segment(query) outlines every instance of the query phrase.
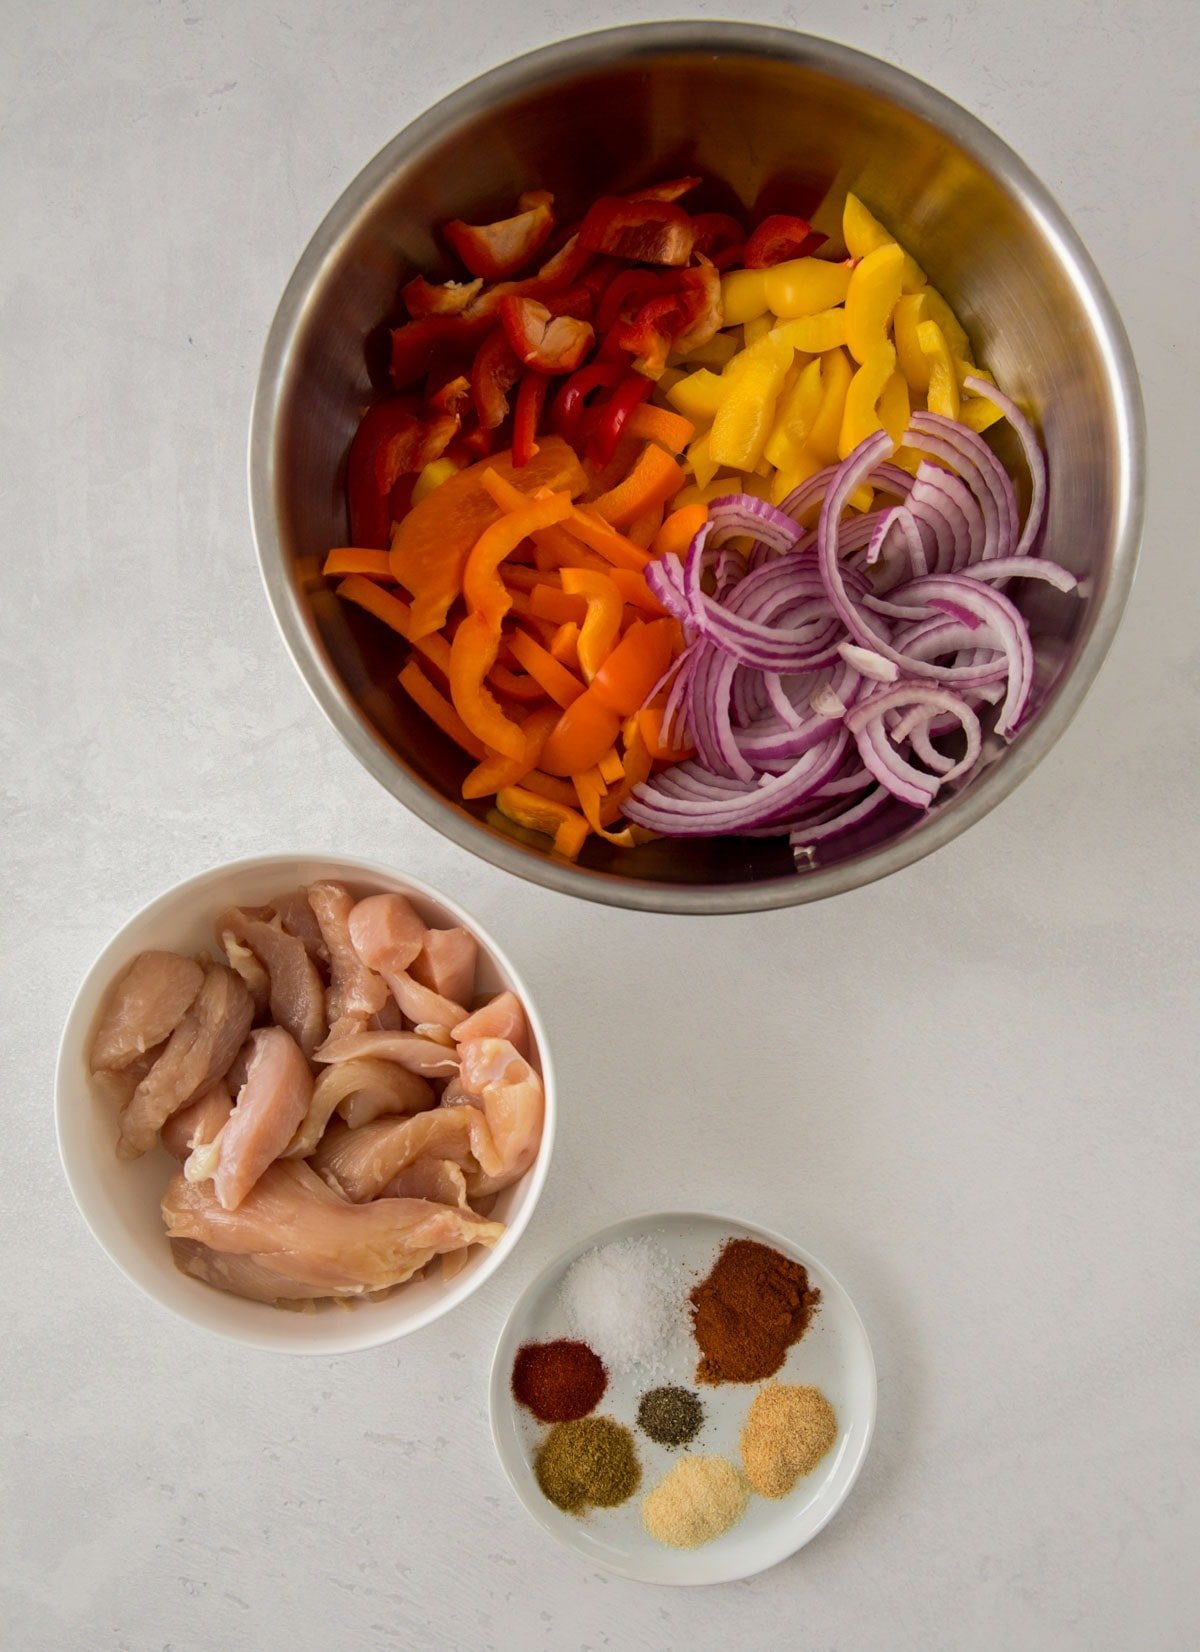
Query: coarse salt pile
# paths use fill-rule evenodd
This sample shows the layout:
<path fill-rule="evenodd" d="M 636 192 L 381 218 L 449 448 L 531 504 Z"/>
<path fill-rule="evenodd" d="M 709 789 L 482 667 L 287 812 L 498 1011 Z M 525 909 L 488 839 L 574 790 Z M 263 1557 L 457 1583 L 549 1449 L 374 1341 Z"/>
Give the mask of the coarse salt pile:
<path fill-rule="evenodd" d="M 561 1302 L 570 1330 L 596 1349 L 611 1370 L 637 1370 L 653 1375 L 662 1371 L 672 1346 L 685 1331 L 683 1269 L 654 1241 L 643 1237 L 616 1241 L 583 1254 L 569 1269 L 562 1284 Z"/>

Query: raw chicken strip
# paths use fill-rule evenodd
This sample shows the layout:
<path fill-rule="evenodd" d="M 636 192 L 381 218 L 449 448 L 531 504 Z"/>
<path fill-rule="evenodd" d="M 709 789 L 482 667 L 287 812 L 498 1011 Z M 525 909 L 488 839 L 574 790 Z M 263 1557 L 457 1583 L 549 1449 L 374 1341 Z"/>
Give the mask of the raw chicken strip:
<path fill-rule="evenodd" d="M 170 1115 L 210 1088 L 225 1075 L 249 1031 L 254 1009 L 251 997 L 240 977 L 226 967 L 212 963 L 206 969 L 199 995 L 171 1035 L 160 1057 L 139 1085 L 122 1114 L 117 1154 L 124 1158 L 137 1157 L 153 1146 L 159 1129 Z"/>
<path fill-rule="evenodd" d="M 510 991 L 504 991 L 494 997 L 453 1028 L 452 1033 L 456 1043 L 483 1038 L 498 1038 L 508 1040 L 524 1057 L 529 1055 L 529 1032 L 527 1020 L 520 1000 Z"/>
<path fill-rule="evenodd" d="M 468 1095 L 459 1105 L 444 1105 L 407 1119 L 379 1119 L 355 1129 L 333 1126 L 327 1130 L 311 1158 L 314 1169 L 355 1203 L 375 1199 L 401 1173 L 424 1158 L 447 1159 L 463 1168 L 472 1197 L 497 1192 L 522 1176 L 535 1158 L 540 1144 L 544 1114 L 544 1094 L 540 1077 L 506 1040 L 482 1039 L 464 1045 L 461 1085 Z"/>
<path fill-rule="evenodd" d="M 426 930 L 422 950 L 411 966 L 411 973 L 417 982 L 449 1000 L 469 1003 L 473 996 L 479 948 L 477 940 L 465 927 Z"/>
<path fill-rule="evenodd" d="M 409 902 L 397 893 L 372 896 L 356 904 L 350 915 L 349 928 L 354 947 L 363 963 L 383 977 L 404 1015 L 413 1023 L 435 1023 L 449 1027 L 463 1020 L 467 1012 L 451 1000 L 417 980 L 409 973 L 430 934 Z"/>
<path fill-rule="evenodd" d="M 268 1008 L 270 995 L 270 977 L 266 969 L 251 949 L 238 941 L 232 933 L 227 931 L 218 936 L 219 942 L 229 964 L 242 978 L 253 999 L 256 1019 L 262 1017 Z"/>
<path fill-rule="evenodd" d="M 126 1106 L 141 1082 L 150 1071 L 158 1057 L 165 1048 L 165 1042 L 155 1046 L 120 1070 L 100 1069 L 92 1073 L 92 1089 L 104 1104 L 117 1111 Z"/>
<path fill-rule="evenodd" d="M 384 1190 L 384 1197 L 411 1197 L 422 1198 L 463 1208 L 468 1204 L 466 1180 L 462 1167 L 451 1160 L 423 1157 L 397 1174 Z"/>
<path fill-rule="evenodd" d="M 313 960 L 326 965 L 330 962 L 326 939 L 309 900 L 308 891 L 303 888 L 298 888 L 273 899 L 271 906 L 284 930 L 302 941 Z"/>
<path fill-rule="evenodd" d="M 163 1125 L 161 1136 L 163 1147 L 182 1164 L 194 1148 L 206 1146 L 216 1138 L 227 1121 L 233 1108 L 233 1102 L 227 1082 L 222 1080 L 204 1095 L 172 1115 Z"/>
<path fill-rule="evenodd" d="M 405 1022 L 399 1006 L 389 992 L 382 1009 L 370 1018 L 368 1025 L 369 1030 L 384 1031 L 395 1031 L 404 1030 Z"/>
<path fill-rule="evenodd" d="M 381 1118 L 355 1129 L 336 1124 L 328 1128 L 311 1158 L 312 1167 L 332 1186 L 357 1205 L 377 1198 L 399 1175 L 425 1157 L 451 1160 L 472 1178 L 478 1171 L 472 1136 L 486 1130 L 486 1121 L 480 1109 L 465 1106 L 451 1109 L 437 1108 L 405 1119 Z"/>
<path fill-rule="evenodd" d="M 169 1238 L 197 1240 L 219 1252 L 251 1257 L 257 1264 L 313 1286 L 312 1295 L 364 1294 L 406 1281 L 433 1257 L 473 1243 L 494 1244 L 504 1232 L 503 1224 L 481 1220 L 474 1213 L 419 1199 L 381 1199 L 365 1205 L 350 1205 L 325 1185 L 302 1160 L 273 1163 L 236 1211 L 224 1211 L 207 1184 L 192 1185 L 178 1172 L 165 1191 L 162 1208 Z"/>
<path fill-rule="evenodd" d="M 116 982 L 92 1043 L 91 1069 L 121 1069 L 167 1038 L 182 1019 L 201 990 L 205 974 L 201 966 L 192 959 L 166 951 L 147 951 L 137 956 Z"/>
<path fill-rule="evenodd" d="M 410 1115 L 428 1110 L 437 1105 L 438 1099 L 431 1084 L 425 1079 L 394 1063 L 373 1060 L 343 1063 L 329 1069 L 323 1077 L 333 1084 L 350 1079 L 349 1087 L 343 1089 L 344 1098 L 338 1102 L 336 1111 L 353 1127 L 370 1122 L 380 1116 Z"/>
<path fill-rule="evenodd" d="M 235 907 L 226 910 L 215 925 L 219 938 L 229 933 L 239 942 L 252 950 L 267 970 L 270 980 L 270 1009 L 273 1020 L 290 1032 L 307 1057 L 311 1055 L 326 1034 L 324 989 L 320 976 L 302 941 L 284 930 L 278 922 L 267 922 Z"/>
<path fill-rule="evenodd" d="M 450 1077 L 458 1070 L 459 1052 L 410 1032 L 369 1031 L 330 1038 L 315 1054 L 315 1060 L 326 1065 L 366 1057 L 393 1061 L 425 1077 Z"/>
<path fill-rule="evenodd" d="M 280 1026 L 257 1030 L 251 1037 L 252 1051 L 247 1076 L 229 1119 L 213 1142 L 195 1147 L 183 1171 L 189 1183 L 211 1180 L 218 1200 L 224 1210 L 236 1210 L 269 1165 L 284 1152 L 309 1108 L 314 1086 L 308 1063 L 294 1039 Z"/>
<path fill-rule="evenodd" d="M 462 1089 L 479 1100 L 485 1114 L 493 1152 L 487 1156 L 476 1146 L 476 1155 L 485 1177 L 471 1184 L 473 1194 L 499 1191 L 522 1175 L 535 1160 L 541 1140 L 544 1118 L 544 1090 L 540 1076 L 506 1039 L 481 1038 L 465 1041 L 460 1047 L 462 1062 L 459 1077 Z"/>
<path fill-rule="evenodd" d="M 318 1292 L 313 1285 L 272 1269 L 254 1257 L 222 1253 L 194 1240 L 171 1239 L 170 1243 L 174 1262 L 181 1271 L 216 1289 L 275 1306 L 309 1307 L 310 1312 L 316 1296 L 353 1296 L 361 1294 L 358 1287 L 350 1286 L 340 1291 L 331 1288 Z"/>
<path fill-rule="evenodd" d="M 306 1158 L 317 1145 L 334 1111 L 355 1108 L 357 1123 L 385 1114 L 396 1115 L 414 1113 L 436 1105 L 436 1098 L 430 1083 L 395 1062 L 362 1057 L 328 1066 L 317 1079 L 305 1117 L 283 1156 L 290 1158 Z"/>
<path fill-rule="evenodd" d="M 327 1019 L 331 1029 L 344 1019 L 357 1021 L 360 1029 L 371 1015 L 381 1010 L 388 997 L 387 984 L 362 962 L 350 938 L 348 919 L 355 902 L 346 886 L 333 880 L 312 884 L 308 890 L 308 901 L 318 924 L 329 956 L 331 980 L 326 997 Z"/>

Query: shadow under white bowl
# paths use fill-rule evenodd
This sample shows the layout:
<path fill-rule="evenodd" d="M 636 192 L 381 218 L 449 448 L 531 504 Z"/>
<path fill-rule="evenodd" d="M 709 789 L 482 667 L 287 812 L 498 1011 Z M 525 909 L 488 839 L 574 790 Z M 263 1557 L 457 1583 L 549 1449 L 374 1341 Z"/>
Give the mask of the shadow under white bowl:
<path fill-rule="evenodd" d="M 84 978 L 69 1012 L 59 1049 L 55 1087 L 56 1132 L 64 1171 L 77 1205 L 94 1237 L 127 1278 L 162 1306 L 197 1327 L 245 1345 L 281 1352 L 329 1355 L 375 1347 L 416 1331 L 452 1310 L 494 1274 L 515 1247 L 534 1210 L 548 1171 L 555 1125 L 555 1088 L 545 1032 L 526 985 L 497 943 L 470 914 L 443 895 L 378 863 L 330 854 L 314 853 L 256 857 L 218 866 L 168 890 L 137 913 L 106 946 Z M 341 879 L 360 895 L 382 890 L 402 892 L 431 925 L 468 927 L 480 942 L 478 990 L 483 995 L 510 988 L 523 1003 L 531 1031 L 531 1061 L 541 1073 L 545 1090 L 545 1122 L 538 1158 L 522 1178 L 498 1196 L 494 1213 L 507 1229 L 493 1249 L 474 1247 L 463 1270 L 446 1285 L 435 1260 L 427 1276 L 401 1286 L 386 1297 L 348 1305 L 325 1303 L 314 1313 L 290 1312 L 220 1292 L 180 1272 L 174 1265 L 160 1211 L 161 1194 L 177 1165 L 161 1147 L 130 1163 L 116 1158 L 116 1117 L 92 1092 L 87 1058 L 96 1019 L 113 980 L 136 954 L 148 949 L 212 952 L 214 918 L 226 905 L 258 903 L 287 890 L 323 878 Z"/>
<path fill-rule="evenodd" d="M 508 1480 L 529 1514 L 544 1530 L 591 1563 L 637 1581 L 673 1585 L 717 1584 L 746 1578 L 783 1561 L 809 1542 L 834 1516 L 852 1490 L 869 1449 L 876 1417 L 877 1386 L 874 1362 L 866 1330 L 847 1292 L 822 1263 L 789 1239 L 759 1225 L 707 1212 L 667 1212 L 628 1218 L 578 1242 L 551 1262 L 530 1284 L 514 1306 L 498 1341 L 490 1378 L 490 1419 L 494 1445 Z M 570 1335 L 588 1340 L 585 1327 L 569 1327 L 558 1296 L 563 1277 L 576 1258 L 598 1246 L 633 1238 L 651 1238 L 688 1274 L 704 1277 L 726 1238 L 754 1239 L 803 1264 L 822 1301 L 803 1337 L 791 1347 L 774 1381 L 819 1386 L 831 1402 L 838 1416 L 838 1437 L 830 1453 L 781 1500 L 750 1497 L 744 1518 L 709 1544 L 687 1551 L 661 1545 L 643 1529 L 641 1509 L 644 1496 L 686 1453 L 654 1444 L 635 1426 L 638 1396 L 648 1388 L 671 1382 L 693 1389 L 697 1349 L 682 1310 L 680 1338 L 663 1350 L 663 1367 L 652 1375 L 610 1371 L 608 1388 L 592 1415 L 608 1415 L 632 1429 L 642 1469 L 642 1483 L 632 1499 L 614 1509 L 593 1509 L 581 1518 L 561 1511 L 544 1496 L 535 1479 L 532 1457 L 545 1431 L 515 1399 L 510 1388 L 513 1363 L 520 1346 Z M 759 1382 L 699 1386 L 706 1424 L 688 1448 L 692 1454 L 721 1454 L 737 1463 L 739 1433 Z"/>

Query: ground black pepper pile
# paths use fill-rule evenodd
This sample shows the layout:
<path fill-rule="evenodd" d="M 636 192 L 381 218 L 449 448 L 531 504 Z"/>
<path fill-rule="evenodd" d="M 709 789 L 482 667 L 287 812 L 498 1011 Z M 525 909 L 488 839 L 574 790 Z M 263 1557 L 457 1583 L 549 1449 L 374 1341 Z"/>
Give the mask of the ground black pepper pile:
<path fill-rule="evenodd" d="M 697 1395 L 680 1386 L 669 1385 L 655 1388 L 642 1395 L 637 1416 L 638 1424 L 653 1441 L 668 1447 L 675 1447 L 688 1443 L 697 1435 L 704 1419 L 704 1409 Z"/>

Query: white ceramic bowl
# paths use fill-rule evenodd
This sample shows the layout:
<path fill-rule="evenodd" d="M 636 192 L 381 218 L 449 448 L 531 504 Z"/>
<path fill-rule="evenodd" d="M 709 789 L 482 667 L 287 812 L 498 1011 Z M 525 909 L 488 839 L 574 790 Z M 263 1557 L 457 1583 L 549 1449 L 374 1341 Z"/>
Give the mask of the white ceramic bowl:
<path fill-rule="evenodd" d="M 373 1347 L 414 1332 L 455 1308 L 496 1272 L 515 1247 L 532 1214 L 546 1178 L 555 1129 L 555 1087 L 545 1032 L 528 990 L 504 952 L 471 915 L 443 895 L 380 864 L 316 852 L 258 857 L 216 867 L 169 889 L 135 915 L 102 951 L 80 986 L 65 1024 L 56 1069 L 55 1104 L 58 1145 L 66 1177 L 82 1216 L 99 1244 L 129 1279 L 162 1306 L 196 1326 L 242 1344 L 281 1352 L 328 1355 Z M 524 1004 L 531 1031 L 531 1061 L 541 1073 L 545 1089 L 545 1123 L 540 1151 L 531 1169 L 496 1199 L 495 1214 L 507 1230 L 491 1251 L 476 1247 L 464 1269 L 447 1285 L 436 1270 L 380 1299 L 347 1306 L 327 1304 L 314 1313 L 289 1312 L 220 1292 L 175 1269 L 158 1205 L 175 1162 L 160 1148 L 131 1163 L 116 1158 L 114 1115 L 92 1094 L 87 1059 L 94 1024 L 111 982 L 137 953 L 150 948 L 213 951 L 212 922 L 228 904 L 259 902 L 285 890 L 323 878 L 341 879 L 360 894 L 383 890 L 403 892 L 431 925 L 466 925 L 480 941 L 479 984 L 483 993 L 511 989 Z"/>

